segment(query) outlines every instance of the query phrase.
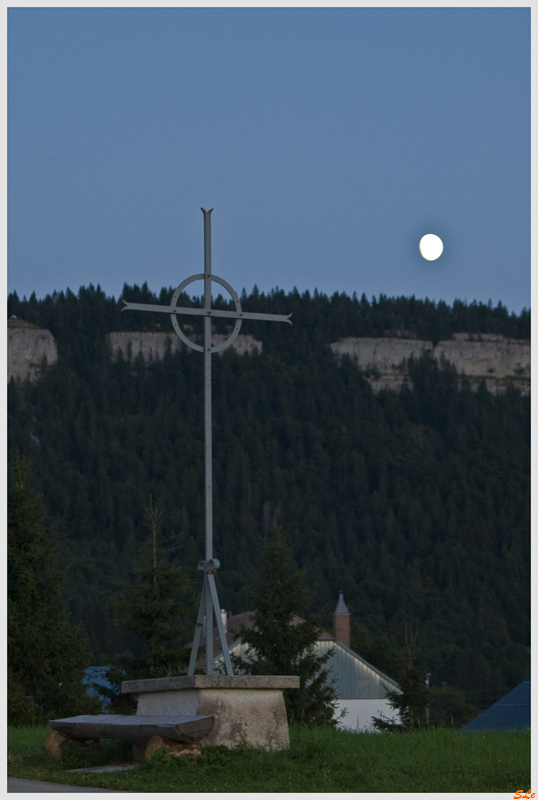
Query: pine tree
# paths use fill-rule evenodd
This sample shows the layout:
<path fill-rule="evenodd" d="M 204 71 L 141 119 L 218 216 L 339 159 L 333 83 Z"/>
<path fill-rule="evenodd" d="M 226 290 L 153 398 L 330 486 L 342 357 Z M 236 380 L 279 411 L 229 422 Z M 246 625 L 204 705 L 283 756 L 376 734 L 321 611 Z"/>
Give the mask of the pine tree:
<path fill-rule="evenodd" d="M 424 338 L 480 329 L 517 338 L 530 337 L 530 311 L 516 316 L 456 301 L 452 307 L 437 309 L 443 321 L 434 325 L 432 303 L 410 298 L 372 300 L 276 292 L 245 299 L 244 309 L 293 314 L 303 336 L 254 320 L 248 331 L 263 342 L 262 354 L 240 357 L 230 348 L 214 363 L 215 398 L 214 502 L 220 541 L 227 542 L 226 579 L 221 600 L 227 608 L 252 607 L 245 576 L 259 521 L 270 527 L 273 514 L 286 521 L 322 604 L 327 607 L 338 575 L 347 574 L 357 619 L 379 638 L 388 635 L 403 614 L 422 627 L 421 657 L 437 678 L 465 691 L 483 709 L 530 675 L 529 605 L 530 581 L 530 400 L 514 388 L 496 396 L 471 391 L 469 382 L 427 359 L 415 368 L 416 381 L 398 392 L 374 392 L 350 357 L 337 364 L 326 345 L 342 336 L 383 335 L 394 328 Z M 9 448 L 17 448 L 37 466 L 34 485 L 47 501 L 47 514 L 64 534 L 57 538 L 60 557 L 71 565 L 64 584 L 73 619 L 81 620 L 94 649 L 93 664 L 106 663 L 126 646 L 98 612 L 134 547 L 136 526 L 148 493 L 159 491 L 165 529 L 181 528 L 185 563 L 199 560 L 197 530 L 203 529 L 203 440 L 200 411 L 201 391 L 198 357 L 183 351 L 143 367 L 106 357 L 105 332 L 153 328 L 149 320 L 121 314 L 121 302 L 112 300 L 105 315 L 99 290 L 88 289 L 76 295 L 69 291 L 41 300 L 12 300 L 13 314 L 51 330 L 57 340 L 59 361 L 45 371 L 37 383 L 10 383 L 8 394 Z M 385 673 L 397 678 L 391 647 L 371 641 L 369 658 L 358 645 L 353 648 Z M 128 299 L 149 299 L 147 287 L 126 289 Z"/>
<path fill-rule="evenodd" d="M 246 658 L 234 657 L 234 667 L 240 671 L 255 675 L 298 675 L 300 679 L 300 689 L 284 690 L 284 696 L 289 722 L 303 722 L 309 725 L 333 725 L 335 704 L 337 698 L 327 670 L 324 666 L 331 654 L 318 655 L 315 651 L 315 643 L 321 631 L 312 621 L 297 622 L 295 618 L 306 602 L 307 596 L 301 573 L 293 570 L 290 550 L 285 540 L 281 526 L 273 523 L 270 538 L 264 549 L 264 565 L 257 577 L 258 591 L 255 597 L 256 610 L 253 619 L 253 628 L 241 630 L 242 641 L 248 645 Z"/>
<path fill-rule="evenodd" d="M 375 727 L 379 730 L 398 730 L 407 732 L 417 730 L 426 725 L 426 711 L 428 704 L 428 691 L 423 677 L 415 663 L 415 654 L 416 634 L 412 635 L 406 628 L 405 637 L 405 645 L 402 651 L 401 658 L 402 672 L 400 682 L 401 691 L 387 690 L 387 698 L 391 707 L 399 712 L 399 722 L 393 722 L 383 717 L 373 717 Z"/>
<path fill-rule="evenodd" d="M 190 652 L 181 642 L 189 630 L 187 621 L 196 612 L 193 599 L 185 599 L 190 587 L 190 580 L 179 567 L 171 562 L 171 548 L 161 539 L 162 521 L 162 512 L 153 506 L 151 497 L 144 514 L 144 521 L 150 535 L 141 547 L 134 571 L 134 582 L 124 588 L 115 601 L 117 608 L 124 616 L 119 622 L 142 642 L 144 651 L 140 657 L 126 653 L 115 658 L 106 676 L 113 689 L 103 692 L 109 697 L 112 711 L 119 713 L 132 710 L 132 698 L 121 695 L 121 681 L 174 676 L 186 671 Z"/>
<path fill-rule="evenodd" d="M 86 646 L 79 636 L 79 629 L 70 625 L 65 603 L 58 600 L 63 574 L 51 570 L 55 552 L 47 544 L 50 534 L 41 524 L 44 514 L 44 508 L 38 497 L 28 486 L 30 467 L 17 456 L 10 468 L 12 483 L 8 490 L 8 720 L 10 724 L 19 725 L 42 723 L 50 719 L 98 710 L 97 701 L 88 697 L 83 681 L 87 660 Z"/>

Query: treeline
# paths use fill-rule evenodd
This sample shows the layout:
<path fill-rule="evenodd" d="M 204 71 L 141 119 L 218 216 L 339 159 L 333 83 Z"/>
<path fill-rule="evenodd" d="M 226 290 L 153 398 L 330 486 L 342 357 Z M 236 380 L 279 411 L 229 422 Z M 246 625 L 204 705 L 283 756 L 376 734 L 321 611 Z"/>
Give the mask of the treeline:
<path fill-rule="evenodd" d="M 327 345 L 342 336 L 377 335 L 400 329 L 434 341 L 458 330 L 528 338 L 530 314 L 511 315 L 504 309 L 479 304 L 446 306 L 408 298 L 367 299 L 277 292 L 267 296 L 256 292 L 242 299 L 244 309 L 293 314 L 294 326 L 249 322 L 243 329 L 264 342 L 263 354 L 242 357 L 229 350 L 213 360 L 215 554 L 223 564 L 218 576 L 220 602 L 234 613 L 252 610 L 252 569 L 260 566 L 261 545 L 275 520 L 282 525 L 314 596 L 307 612 L 320 614 L 328 630 L 339 589 L 343 589 L 353 622 L 356 650 L 389 675 L 397 648 L 403 645 L 405 628 L 417 631 L 418 661 L 434 685 L 448 684 L 466 692 L 469 702 L 484 708 L 529 675 L 530 400 L 512 389 L 496 397 L 481 387 L 475 393 L 454 371 L 427 358 L 410 364 L 412 384 L 397 393 L 375 393 L 349 358 L 338 366 Z M 202 363 L 196 352 L 168 353 L 162 362 L 111 362 L 103 334 L 115 330 L 171 325 L 156 315 L 119 312 L 122 304 L 91 287 L 38 300 L 9 297 L 9 313 L 51 330 L 57 341 L 60 359 L 34 384 L 10 385 L 8 395 L 9 450 L 30 460 L 56 534 L 61 567 L 68 568 L 64 590 L 74 621 L 81 622 L 96 664 L 138 644 L 119 627 L 110 598 L 121 581 L 129 578 L 137 549 L 144 536 L 143 514 L 150 497 L 162 512 L 163 530 L 176 539 L 179 560 L 199 589 L 204 532 Z M 124 296 L 134 302 L 169 302 L 171 290 L 155 296 L 145 287 L 125 287 Z"/>
<path fill-rule="evenodd" d="M 277 289 L 266 294 L 255 289 L 249 296 L 243 291 L 241 298 L 243 310 L 290 314 L 298 330 L 291 339 L 283 334 L 281 326 L 253 321 L 249 322 L 249 332 L 269 346 L 289 341 L 292 347 L 308 342 L 310 346 L 350 336 L 361 337 L 409 336 L 434 342 L 449 338 L 455 333 L 496 334 L 517 339 L 530 339 L 530 311 L 524 308 L 519 315 L 509 311 L 500 303 L 496 305 L 455 300 L 452 306 L 442 301 L 436 302 L 409 297 L 390 298 L 384 295 L 368 300 L 364 294 L 360 297 L 336 293 L 329 297 L 316 291 L 300 294 L 297 290 L 287 293 Z M 81 287 L 77 295 L 70 291 L 55 292 L 38 301 L 33 293 L 29 299 L 19 299 L 16 293 L 8 295 L 8 317 L 14 315 L 49 330 L 64 343 L 74 333 L 82 339 L 95 340 L 109 331 L 124 330 L 132 331 L 170 329 L 169 321 L 153 314 L 131 312 L 121 315 L 122 298 L 131 302 L 169 304 L 174 290 L 162 288 L 159 294 L 153 293 L 145 283 L 142 287 L 125 285 L 118 301 L 91 285 L 87 287 Z M 179 302 L 183 306 L 201 306 L 201 299 L 182 294 Z M 232 301 L 219 295 L 213 306 L 222 309 L 234 307 Z M 225 332 L 226 320 L 215 319 L 216 332 Z"/>

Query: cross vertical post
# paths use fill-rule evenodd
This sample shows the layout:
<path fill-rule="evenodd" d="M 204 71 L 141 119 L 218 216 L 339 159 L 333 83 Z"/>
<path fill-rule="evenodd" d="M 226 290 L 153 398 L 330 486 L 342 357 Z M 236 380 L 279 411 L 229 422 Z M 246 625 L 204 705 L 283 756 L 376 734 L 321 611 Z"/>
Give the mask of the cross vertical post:
<path fill-rule="evenodd" d="M 212 390 L 211 375 L 211 316 L 204 316 L 204 420 L 205 442 L 205 497 L 206 519 L 205 558 L 207 562 L 213 558 L 212 470 L 212 419 L 211 394 Z M 211 211 L 202 210 L 204 214 L 204 308 L 207 312 L 211 307 Z"/>
<path fill-rule="evenodd" d="M 212 492 L 212 412 L 211 351 L 211 316 L 207 315 L 204 318 L 204 419 L 205 441 L 204 445 L 205 455 L 205 554 L 206 566 L 213 558 L 213 515 Z M 211 311 L 211 210 L 202 209 L 204 216 L 204 310 Z M 207 591 L 206 596 L 206 669 L 207 675 L 213 675 L 212 594 Z M 220 609 L 215 609 L 215 616 L 219 615 Z"/>
<path fill-rule="evenodd" d="M 291 323 L 291 315 L 267 314 L 242 311 L 240 300 L 234 289 L 222 278 L 211 274 L 211 212 L 201 208 L 204 215 L 204 272 L 186 279 L 176 288 L 169 306 L 149 304 L 131 303 L 124 300 L 125 306 L 122 310 L 146 311 L 170 314 L 173 327 L 185 345 L 204 354 L 204 448 L 205 462 L 204 467 L 205 489 L 205 560 L 199 562 L 198 569 L 205 572 L 188 670 L 188 676 L 194 675 L 204 620 L 206 629 L 206 675 L 213 675 L 213 613 L 215 618 L 227 674 L 232 677 L 233 671 L 215 583 L 215 575 L 221 563 L 213 556 L 212 452 L 211 354 L 222 351 L 234 342 L 245 319 Z M 204 280 L 204 297 L 203 308 L 185 307 L 178 306 L 178 302 L 184 289 L 195 280 Z M 181 328 L 178 319 L 180 315 L 204 316 L 203 346 L 189 339 Z M 230 336 L 223 343 L 211 345 L 211 323 L 213 317 L 235 320 L 235 326 Z M 217 282 L 229 292 L 236 310 L 212 310 L 211 305 L 211 281 Z"/>

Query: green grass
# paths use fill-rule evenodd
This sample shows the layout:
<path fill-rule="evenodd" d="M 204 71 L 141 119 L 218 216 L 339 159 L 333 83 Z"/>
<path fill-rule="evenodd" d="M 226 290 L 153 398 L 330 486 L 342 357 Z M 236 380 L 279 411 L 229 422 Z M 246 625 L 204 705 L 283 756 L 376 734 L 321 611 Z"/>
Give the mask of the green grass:
<path fill-rule="evenodd" d="M 290 731 L 291 749 L 277 753 L 269 753 L 243 748 L 229 751 L 221 747 L 206 748 L 196 763 L 185 757 L 176 758 L 159 751 L 151 761 L 139 763 L 134 771 L 112 774 L 70 773 L 66 770 L 84 765 L 75 755 L 67 755 L 62 763 L 46 757 L 44 742 L 49 730 L 45 728 L 8 728 L 8 775 L 90 787 L 145 792 L 477 792 L 514 792 L 530 789 L 530 732 L 463 733 L 445 729 L 436 729 L 409 734 L 382 733 L 370 734 L 292 727 Z M 130 746 L 122 742 L 104 741 L 101 756 L 93 756 L 93 763 L 129 762 Z"/>

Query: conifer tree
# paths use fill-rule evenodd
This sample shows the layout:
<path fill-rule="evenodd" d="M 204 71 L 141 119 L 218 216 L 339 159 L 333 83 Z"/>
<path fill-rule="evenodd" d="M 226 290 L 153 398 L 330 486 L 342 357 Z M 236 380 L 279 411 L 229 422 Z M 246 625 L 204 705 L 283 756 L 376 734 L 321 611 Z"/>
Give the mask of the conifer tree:
<path fill-rule="evenodd" d="M 417 730 L 426 725 L 426 711 L 428 704 L 428 691 L 423 677 L 415 663 L 415 651 L 416 635 L 412 635 L 406 628 L 405 637 L 405 646 L 402 651 L 401 657 L 402 671 L 400 682 L 401 691 L 387 690 L 387 698 L 391 707 L 399 712 L 399 722 L 393 722 L 384 717 L 373 717 L 375 727 L 379 730 L 398 730 L 406 732 Z"/>
<path fill-rule="evenodd" d="M 144 513 L 144 521 L 149 533 L 148 539 L 142 544 L 134 570 L 134 582 L 126 586 L 116 599 L 116 606 L 124 616 L 119 622 L 143 643 L 144 652 L 140 657 L 125 653 L 115 658 L 107 673 L 107 678 L 113 690 L 100 689 L 110 700 L 112 711 L 120 713 L 132 710 L 132 697 L 121 696 L 121 682 L 127 680 L 166 677 L 180 674 L 186 671 L 190 653 L 181 641 L 189 631 L 188 622 L 195 611 L 194 600 L 186 598 L 190 585 L 190 580 L 177 565 L 171 562 L 172 550 L 162 538 L 162 512 L 153 506 L 152 497 Z"/>
<path fill-rule="evenodd" d="M 17 456 L 11 466 L 11 484 L 8 490 L 8 720 L 10 724 L 21 725 L 42 723 L 50 719 L 98 710 L 98 701 L 89 697 L 83 682 L 87 659 L 86 646 L 79 636 L 78 628 L 71 626 L 65 604 L 58 599 L 63 574 L 51 570 L 54 554 L 53 549 L 47 545 L 50 532 L 41 525 L 45 510 L 39 498 L 28 486 L 30 467 Z"/>
<path fill-rule="evenodd" d="M 331 654 L 318 655 L 314 650 L 320 630 L 312 621 L 297 622 L 295 618 L 306 603 L 307 593 L 303 583 L 302 573 L 293 570 L 290 551 L 280 526 L 273 522 L 270 538 L 265 547 L 263 568 L 257 575 L 258 590 L 255 597 L 254 627 L 241 630 L 242 641 L 248 645 L 246 658 L 234 657 L 234 667 L 239 671 L 254 675 L 299 675 L 300 689 L 283 690 L 289 722 L 303 722 L 309 725 L 333 725 L 335 704 L 337 697 L 325 665 Z"/>
<path fill-rule="evenodd" d="M 328 607 L 337 576 L 346 574 L 356 617 L 380 641 L 351 646 L 384 673 L 398 678 L 392 647 L 381 641 L 405 613 L 424 631 L 419 654 L 440 683 L 447 680 L 484 709 L 530 674 L 529 605 L 530 579 L 530 400 L 513 387 L 498 395 L 472 391 L 468 381 L 426 358 L 414 366 L 414 379 L 400 391 L 374 392 L 356 363 L 344 356 L 339 366 L 327 345 L 340 337 L 386 335 L 449 338 L 454 332 L 496 332 L 516 339 L 530 337 L 530 310 L 519 315 L 457 300 L 450 308 L 411 298 L 352 298 L 279 292 L 245 298 L 244 310 L 292 313 L 300 335 L 287 336 L 286 328 L 253 321 L 248 331 L 263 343 L 263 353 L 241 357 L 230 348 L 214 363 L 215 400 L 214 502 L 221 540 L 227 542 L 226 583 L 221 599 L 228 608 L 251 606 L 245 578 L 259 520 L 270 522 L 274 509 L 291 529 L 323 606 Z M 123 568 L 119 553 L 130 553 L 136 532 L 133 520 L 142 514 L 147 494 L 159 487 L 165 529 L 181 528 L 186 562 L 196 563 L 199 543 L 194 531 L 203 529 L 203 458 L 199 360 L 183 350 L 143 366 L 143 359 L 114 361 L 104 334 L 124 330 L 162 330 L 142 315 L 121 315 L 121 304 L 91 288 L 31 301 L 11 296 L 9 313 L 52 331 L 58 346 L 58 362 L 48 367 L 37 382 L 10 383 L 8 394 L 9 446 L 35 463 L 34 487 L 46 497 L 48 518 L 59 523 L 58 558 L 71 565 L 63 585 L 74 619 L 81 620 L 94 649 L 93 664 L 106 663 L 126 646 L 99 612 Z M 145 287 L 125 287 L 126 298 L 158 302 Z M 159 301 L 168 303 L 173 287 Z"/>

